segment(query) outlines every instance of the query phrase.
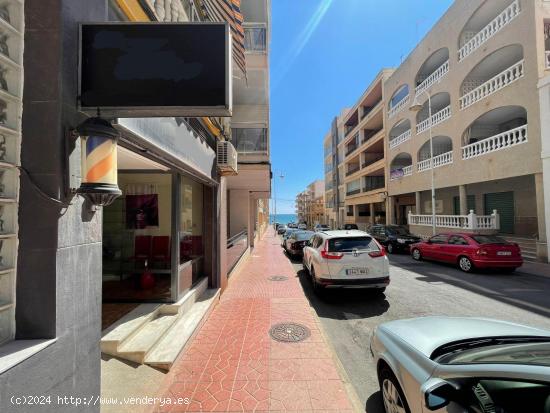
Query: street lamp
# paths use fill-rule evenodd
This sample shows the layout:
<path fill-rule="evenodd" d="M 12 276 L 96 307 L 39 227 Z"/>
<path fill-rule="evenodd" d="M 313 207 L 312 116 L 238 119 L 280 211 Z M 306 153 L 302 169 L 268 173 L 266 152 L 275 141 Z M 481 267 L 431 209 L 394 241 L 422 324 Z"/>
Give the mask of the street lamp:
<path fill-rule="evenodd" d="M 273 190 L 274 208 L 274 220 L 278 219 L 277 218 L 277 210 L 276 191 L 276 179 L 273 179 Z M 279 172 L 278 175 L 279 178 L 281 178 L 281 181 L 284 177 L 284 174 L 281 172 Z M 277 173 L 274 174 L 277 175 Z"/>
<path fill-rule="evenodd" d="M 431 185 L 431 199 L 432 221 L 432 235 L 436 235 L 435 204 L 435 195 L 434 172 L 433 145 L 432 132 L 432 114 L 431 95 L 426 91 L 428 90 L 423 90 L 421 93 L 425 94 L 428 99 L 428 108 L 429 130 L 430 154 Z M 422 110 L 423 106 L 420 102 L 418 98 L 420 94 L 417 94 L 415 97 L 413 102 L 409 109 L 413 112 L 417 113 Z"/>

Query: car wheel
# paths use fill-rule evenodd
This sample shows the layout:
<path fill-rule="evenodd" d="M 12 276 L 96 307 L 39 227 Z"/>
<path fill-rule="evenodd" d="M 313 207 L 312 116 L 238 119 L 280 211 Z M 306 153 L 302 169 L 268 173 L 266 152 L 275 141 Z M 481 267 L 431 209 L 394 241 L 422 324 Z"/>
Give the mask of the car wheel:
<path fill-rule="evenodd" d="M 403 392 L 393 372 L 388 367 L 383 367 L 379 374 L 379 380 L 382 397 L 386 413 L 410 413 L 409 407 Z"/>
<path fill-rule="evenodd" d="M 473 271 L 474 270 L 474 266 L 472 262 L 469 258 L 465 256 L 461 256 L 460 258 L 459 256 L 458 263 L 459 269 L 463 271 L 464 272 L 469 273 Z"/>
<path fill-rule="evenodd" d="M 388 246 L 387 244 L 386 249 L 389 254 L 393 254 L 395 251 L 395 249 L 392 243 L 388 243 Z"/>
<path fill-rule="evenodd" d="M 422 260 L 422 255 L 419 249 L 415 248 L 414 247 L 411 254 L 414 260 L 418 261 Z"/>

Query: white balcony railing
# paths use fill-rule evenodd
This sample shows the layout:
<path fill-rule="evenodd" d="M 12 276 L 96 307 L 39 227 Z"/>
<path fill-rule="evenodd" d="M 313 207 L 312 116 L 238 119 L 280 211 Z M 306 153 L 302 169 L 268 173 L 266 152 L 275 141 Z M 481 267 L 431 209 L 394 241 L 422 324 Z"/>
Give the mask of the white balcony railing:
<path fill-rule="evenodd" d="M 550 51 L 545 51 L 545 57 L 546 69 L 550 69 Z"/>
<path fill-rule="evenodd" d="M 433 163 L 435 168 L 445 165 L 452 164 L 453 162 L 453 154 L 452 149 L 451 151 L 438 155 L 433 158 L 434 162 Z M 431 159 L 427 159 L 417 163 L 417 170 L 420 172 L 430 169 Z"/>
<path fill-rule="evenodd" d="M 449 228 L 475 231 L 476 230 L 500 230 L 500 217 L 495 209 L 491 215 L 476 215 L 472 209 L 468 215 L 435 215 L 435 226 L 442 228 Z M 408 218 L 408 225 L 428 226 L 432 226 L 433 219 L 432 215 L 420 215 L 409 213 Z"/>
<path fill-rule="evenodd" d="M 440 80 L 444 75 L 448 73 L 449 69 L 449 60 L 446 61 L 432 73 L 421 83 L 415 88 L 415 92 L 417 96 L 424 91 Z"/>
<path fill-rule="evenodd" d="M 462 159 L 470 159 L 479 156 L 511 147 L 520 144 L 528 142 L 527 124 L 521 126 L 476 142 L 462 147 Z"/>
<path fill-rule="evenodd" d="M 405 176 L 407 176 L 412 175 L 413 169 L 412 165 L 409 165 L 404 167 L 391 170 L 390 173 L 390 179 L 391 181 L 399 179 Z"/>
<path fill-rule="evenodd" d="M 458 52 L 458 60 L 461 61 L 476 50 L 489 39 L 501 30 L 516 17 L 518 16 L 521 11 L 519 3 L 519 0 L 516 0 L 512 3 L 496 17 L 476 34 L 476 35 L 461 47 Z"/>
<path fill-rule="evenodd" d="M 411 137 L 411 130 L 409 129 L 390 141 L 389 144 L 390 149 L 396 148 L 398 146 L 404 142 L 409 140 Z"/>
<path fill-rule="evenodd" d="M 505 87 L 524 76 L 524 61 L 523 59 L 480 85 L 460 98 L 460 108 L 464 109 Z"/>
<path fill-rule="evenodd" d="M 448 119 L 451 115 L 451 109 L 450 105 L 432 115 L 431 119 L 432 121 L 432 127 Z M 426 130 L 430 127 L 430 118 L 428 117 L 423 121 L 417 124 L 417 133 L 420 133 Z"/>
<path fill-rule="evenodd" d="M 405 108 L 409 101 L 409 95 L 405 97 L 400 101 L 388 110 L 388 118 L 390 118 L 390 119 Z"/>

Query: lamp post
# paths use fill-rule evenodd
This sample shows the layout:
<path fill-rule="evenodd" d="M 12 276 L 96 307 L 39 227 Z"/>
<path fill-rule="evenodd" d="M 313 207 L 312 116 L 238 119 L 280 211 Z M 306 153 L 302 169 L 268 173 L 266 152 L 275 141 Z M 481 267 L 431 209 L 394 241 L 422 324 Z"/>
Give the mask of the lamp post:
<path fill-rule="evenodd" d="M 273 179 L 273 190 L 274 208 L 274 220 L 278 219 L 277 218 L 277 207 L 276 188 L 276 179 Z M 284 175 L 281 171 L 278 173 L 278 177 L 282 179 L 281 180 L 284 178 Z M 274 174 L 277 175 L 277 173 Z"/>
<path fill-rule="evenodd" d="M 428 99 L 428 108 L 429 130 L 430 154 L 431 187 L 431 199 L 432 221 L 432 235 L 436 234 L 435 194 L 434 171 L 433 147 L 432 130 L 432 115 L 431 96 L 426 89 L 422 93 L 426 95 Z M 416 113 L 422 110 L 423 106 L 419 101 L 418 98 L 419 95 L 416 95 L 414 100 L 410 108 L 411 111 Z"/>

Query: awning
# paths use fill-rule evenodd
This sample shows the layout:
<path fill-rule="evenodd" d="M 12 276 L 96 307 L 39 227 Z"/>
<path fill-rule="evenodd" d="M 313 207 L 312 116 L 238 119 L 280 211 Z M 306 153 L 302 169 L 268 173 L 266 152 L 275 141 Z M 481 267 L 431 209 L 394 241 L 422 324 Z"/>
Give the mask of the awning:
<path fill-rule="evenodd" d="M 201 0 L 200 2 L 204 12 L 210 21 L 223 22 L 227 22 L 230 24 L 233 41 L 233 58 L 238 67 L 246 74 L 245 48 L 244 43 L 245 36 L 243 26 L 243 16 L 240 10 L 240 0 Z"/>

